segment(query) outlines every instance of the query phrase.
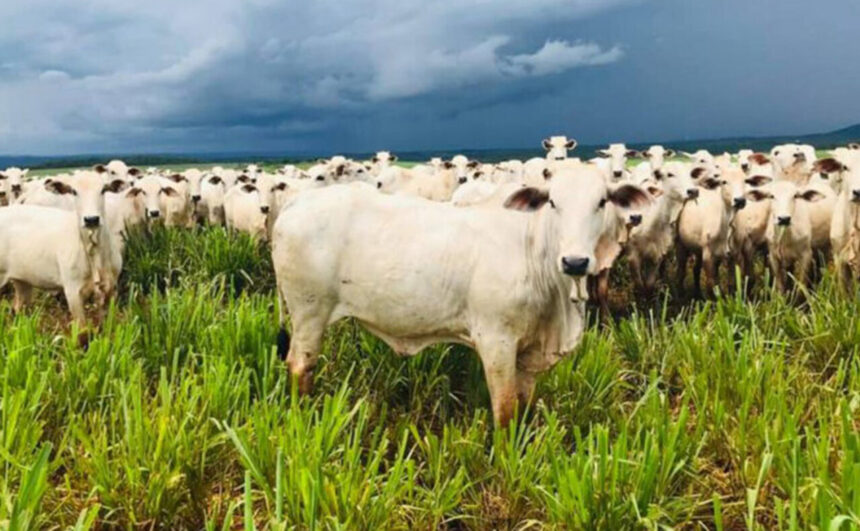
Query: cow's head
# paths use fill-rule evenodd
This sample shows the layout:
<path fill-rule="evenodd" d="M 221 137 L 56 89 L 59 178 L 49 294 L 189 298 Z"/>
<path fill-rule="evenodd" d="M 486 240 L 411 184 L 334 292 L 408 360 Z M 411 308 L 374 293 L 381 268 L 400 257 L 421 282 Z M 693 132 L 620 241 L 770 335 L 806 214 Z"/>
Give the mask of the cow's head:
<path fill-rule="evenodd" d="M 119 193 L 126 184 L 122 179 L 116 179 L 107 183 L 98 173 L 86 171 L 77 173 L 71 177 L 63 179 L 47 179 L 44 184 L 45 188 L 54 194 L 72 196 L 74 200 L 75 209 L 81 229 L 92 231 L 96 230 L 105 223 L 105 194 L 110 192 Z"/>
<path fill-rule="evenodd" d="M 626 164 L 628 157 L 639 155 L 635 150 L 630 150 L 623 144 L 618 143 L 616 144 L 611 144 L 605 149 L 597 150 L 597 153 L 608 160 L 610 176 L 616 180 L 623 178 L 626 168 Z"/>
<path fill-rule="evenodd" d="M 505 203 L 506 208 L 525 211 L 542 210 L 546 220 L 544 237 L 551 239 L 557 249 L 554 260 L 559 271 L 566 275 L 578 277 L 598 272 L 598 244 L 609 224 L 618 221 L 623 223 L 626 217 L 623 209 L 644 207 L 650 200 L 646 192 L 637 186 L 630 184 L 615 186 L 608 185 L 599 169 L 592 167 L 574 169 L 560 169 L 552 179 L 547 190 L 530 187 L 521 188 L 509 196 Z"/>
<path fill-rule="evenodd" d="M 165 180 L 159 177 L 150 175 L 139 179 L 131 189 L 126 192 L 129 197 L 134 197 L 144 205 L 147 219 L 153 221 L 162 220 L 165 209 L 165 200 L 170 197 L 180 197 L 179 193 L 170 181 Z"/>
<path fill-rule="evenodd" d="M 662 178 L 662 171 L 667 158 L 675 157 L 675 153 L 672 149 L 667 149 L 660 145 L 655 145 L 650 147 L 646 151 L 641 152 L 641 156 L 649 162 L 654 176 L 658 179 Z"/>
<path fill-rule="evenodd" d="M 568 156 L 568 151 L 575 149 L 577 142 L 573 139 L 569 139 L 565 136 L 552 136 L 543 140 L 542 143 L 543 148 L 547 151 L 546 158 L 549 160 L 565 160 Z"/>
<path fill-rule="evenodd" d="M 781 180 L 770 183 L 765 187 L 752 189 L 746 194 L 750 199 L 756 201 L 770 201 L 770 227 L 789 227 L 793 224 L 798 202 L 813 202 L 824 198 L 823 194 L 814 189 L 800 189 L 793 182 Z"/>

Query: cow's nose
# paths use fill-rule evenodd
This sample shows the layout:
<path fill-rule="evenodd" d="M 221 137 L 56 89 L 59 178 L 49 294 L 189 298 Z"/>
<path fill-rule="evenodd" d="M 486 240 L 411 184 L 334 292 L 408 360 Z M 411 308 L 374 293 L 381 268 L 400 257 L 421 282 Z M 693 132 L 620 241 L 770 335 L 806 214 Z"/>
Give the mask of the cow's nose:
<path fill-rule="evenodd" d="M 325 179 L 325 177 L 320 175 L 321 176 L 317 176 L 316 179 L 318 181 L 324 181 Z"/>
<path fill-rule="evenodd" d="M 634 227 L 639 225 L 642 221 L 642 215 L 640 214 L 633 214 L 629 216 L 629 224 Z"/>
<path fill-rule="evenodd" d="M 150 218 L 159 218 L 160 216 L 160 211 L 158 210 L 148 210 L 147 213 Z"/>
<path fill-rule="evenodd" d="M 614 170 L 613 175 L 616 178 L 620 178 L 623 174 L 623 172 L 621 171 L 615 171 Z"/>
<path fill-rule="evenodd" d="M 692 188 L 687 190 L 687 197 L 690 199 L 694 199 L 698 198 L 699 194 L 699 192 L 698 188 Z"/>
<path fill-rule="evenodd" d="M 561 258 L 563 272 L 568 275 L 575 276 L 582 276 L 586 274 L 589 263 L 589 258 L 585 257 L 563 257 Z"/>
<path fill-rule="evenodd" d="M 749 167 L 749 164 L 747 163 L 743 163 L 741 164 L 741 168 L 744 172 L 748 171 Z"/>
<path fill-rule="evenodd" d="M 743 209 L 746 205 L 746 198 L 744 197 L 736 197 L 733 201 L 733 205 L 734 209 L 738 210 Z"/>
<path fill-rule="evenodd" d="M 467 177 L 464 176 L 460 176 L 458 180 L 459 183 L 462 184 L 467 182 Z"/>
<path fill-rule="evenodd" d="M 655 178 L 659 180 L 663 178 L 663 174 L 661 170 L 654 170 L 653 174 Z"/>
<path fill-rule="evenodd" d="M 197 203 L 201 200 L 201 196 L 199 195 L 192 195 L 191 198 L 192 202 Z"/>
<path fill-rule="evenodd" d="M 95 228 L 99 227 L 100 221 L 100 216 L 85 216 L 83 219 L 85 227 L 90 228 Z"/>
<path fill-rule="evenodd" d="M 852 201 L 856 201 L 854 202 L 860 201 L 860 189 L 855 189 L 853 190 L 852 191 Z"/>
<path fill-rule="evenodd" d="M 21 191 L 22 187 L 20 184 L 11 185 L 11 191 L 17 193 Z"/>
<path fill-rule="evenodd" d="M 260 207 L 260 209 L 261 213 L 266 214 L 268 214 L 270 209 L 270 207 L 266 205 L 264 205 Z"/>
<path fill-rule="evenodd" d="M 779 216 L 777 219 L 777 225 L 780 226 L 789 226 L 791 222 L 791 217 L 789 216 Z"/>

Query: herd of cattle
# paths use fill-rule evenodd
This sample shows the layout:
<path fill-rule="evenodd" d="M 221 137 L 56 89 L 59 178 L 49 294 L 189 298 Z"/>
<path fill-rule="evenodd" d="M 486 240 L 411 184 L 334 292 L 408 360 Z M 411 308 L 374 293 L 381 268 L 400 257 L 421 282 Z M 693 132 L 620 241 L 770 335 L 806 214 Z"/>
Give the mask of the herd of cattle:
<path fill-rule="evenodd" d="M 363 162 L 336 156 L 303 170 L 290 164 L 271 174 L 252 164 L 241 170 L 218 167 L 177 172 L 131 168 L 121 161 L 37 179 L 28 179 L 27 171 L 12 167 L 0 173 L 0 286 L 13 285 L 15 312 L 28 304 L 33 288 L 63 291 L 73 318 L 85 325 L 84 302 L 92 298 L 99 309 L 114 292 L 122 269 L 125 232 L 134 225 L 160 223 L 170 226 L 222 225 L 270 242 L 277 281 L 281 324 L 278 346 L 303 393 L 309 391 L 325 327 L 344 317 L 352 317 L 400 353 L 409 355 L 437 342 L 455 342 L 473 347 L 482 359 L 497 423 L 506 424 L 518 403 L 529 402 L 537 374 L 553 365 L 576 345 L 584 327 L 585 301 L 590 297 L 606 308 L 611 267 L 623 252 L 638 290 L 653 290 L 673 249 L 678 259 L 676 285 L 683 286 L 688 258 L 694 256 L 694 288 L 711 290 L 721 263 L 736 264 L 751 283 L 756 257 L 764 256 L 778 289 L 789 289 L 788 281 L 806 282 L 814 259 L 831 256 L 844 279 L 860 276 L 860 145 L 835 148 L 821 160 L 812 146 L 785 143 L 764 154 L 743 150 L 736 154 L 678 153 L 658 145 L 640 153 L 614 143 L 589 161 L 568 157 L 576 142 L 560 135 L 542 141 L 547 157 L 486 164 L 458 155 L 405 168 L 387 151 Z M 288 313 L 292 324 L 292 338 L 284 327 Z"/>

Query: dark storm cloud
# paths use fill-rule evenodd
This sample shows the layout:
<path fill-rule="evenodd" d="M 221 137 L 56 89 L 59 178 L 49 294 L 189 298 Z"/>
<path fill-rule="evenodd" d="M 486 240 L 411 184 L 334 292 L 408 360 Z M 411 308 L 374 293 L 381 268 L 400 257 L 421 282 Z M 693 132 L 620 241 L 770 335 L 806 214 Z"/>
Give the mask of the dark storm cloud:
<path fill-rule="evenodd" d="M 553 131 L 575 136 L 582 141 L 639 140 L 745 133 L 801 132 L 832 127 L 860 116 L 856 62 L 857 8 L 850 0 L 827 0 L 813 10 L 796 0 L 779 3 L 723 1 L 476 0 L 402 1 L 386 0 L 249 1 L 145 2 L 37 0 L 0 5 L 0 129 L 1 151 L 23 153 L 134 151 L 261 150 L 361 151 L 385 147 L 396 149 L 529 146 Z"/>

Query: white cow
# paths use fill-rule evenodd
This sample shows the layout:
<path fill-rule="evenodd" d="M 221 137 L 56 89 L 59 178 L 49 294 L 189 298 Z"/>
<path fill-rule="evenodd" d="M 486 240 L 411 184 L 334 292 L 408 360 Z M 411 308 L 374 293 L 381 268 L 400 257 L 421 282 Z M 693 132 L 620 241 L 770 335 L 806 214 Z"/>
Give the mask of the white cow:
<path fill-rule="evenodd" d="M 819 170 L 827 169 L 829 179 L 836 179 L 839 187 L 839 192 L 834 208 L 830 233 L 831 244 L 837 273 L 849 288 L 852 280 L 860 277 L 860 151 L 856 151 L 853 157 L 842 154 L 839 159 L 823 159 Z M 832 160 L 833 163 L 823 162 Z"/>
<path fill-rule="evenodd" d="M 609 145 L 607 149 L 597 150 L 597 153 L 608 160 L 608 164 L 609 176 L 617 181 L 621 179 L 625 176 L 627 158 L 634 157 L 639 153 L 634 150 L 629 149 L 622 143 L 615 143 Z"/>
<path fill-rule="evenodd" d="M 774 166 L 775 176 L 778 180 L 788 180 L 799 186 L 805 186 L 809 180 L 812 170 L 812 165 L 816 159 L 815 151 L 813 147 L 808 145 L 792 144 L 781 144 L 771 149 L 770 158 Z"/>
<path fill-rule="evenodd" d="M 638 154 L 650 164 L 650 167 L 656 179 L 662 179 L 662 171 L 667 158 L 671 158 L 675 156 L 675 151 L 671 149 L 667 149 L 661 145 L 654 145 L 642 152 Z"/>
<path fill-rule="evenodd" d="M 230 189 L 226 194 L 224 200 L 224 207 L 227 229 L 246 232 L 256 239 L 264 241 L 268 240 L 267 220 L 269 211 L 267 206 L 262 205 L 261 195 L 256 187 L 251 184 L 239 184 Z"/>
<path fill-rule="evenodd" d="M 39 206 L 15 205 L 0 210 L 0 287 L 12 282 L 15 292 L 14 308 L 18 312 L 29 302 L 33 289 L 60 290 L 64 292 L 71 314 L 81 326 L 86 322 L 84 301 L 94 294 L 100 307 L 114 291 L 122 262 L 121 254 L 113 247 L 105 219 L 104 194 L 111 190 L 99 175 L 87 172 L 79 175 L 71 182 L 54 181 L 48 185 L 54 193 L 73 196 L 75 203 L 74 211 Z"/>
<path fill-rule="evenodd" d="M 161 177 L 154 175 L 147 175 L 137 180 L 129 192 L 130 197 L 134 197 L 143 204 L 146 217 L 149 222 L 158 222 L 163 220 L 168 209 L 168 204 L 167 199 L 175 199 L 179 197 L 179 193 L 173 185 L 173 182 Z"/>
<path fill-rule="evenodd" d="M 526 403 L 531 399 L 537 374 L 551 367 L 577 344 L 584 328 L 585 308 L 579 289 L 581 277 L 596 270 L 599 237 L 603 230 L 603 211 L 607 204 L 627 204 L 648 201 L 641 189 L 629 185 L 610 191 L 597 171 L 591 168 L 576 175 L 557 175 L 546 192 L 529 187 L 518 190 L 506 202 L 508 209 L 464 208 L 412 198 L 386 196 L 354 186 L 336 186 L 304 193 L 286 206 L 275 227 L 272 244 L 281 313 L 280 354 L 287 354 L 288 367 L 304 394 L 310 390 L 325 327 L 350 315 L 401 354 L 411 355 L 436 342 L 455 342 L 474 348 L 482 360 L 497 425 L 505 426 L 514 414 L 517 402 Z M 292 344 L 285 328 L 288 309 L 292 324 Z"/>
<path fill-rule="evenodd" d="M 770 213 L 767 230 L 768 260 L 776 287 L 784 292 L 786 288 L 786 273 L 793 272 L 795 279 L 804 284 L 808 281 L 808 272 L 812 259 L 812 231 L 808 209 L 810 203 L 823 198 L 818 191 L 811 189 L 800 189 L 792 182 L 785 180 L 777 180 L 765 187 L 751 190 L 747 195 L 755 201 L 770 201 Z"/>
<path fill-rule="evenodd" d="M 29 172 L 29 169 L 23 169 L 16 167 L 10 167 L 0 173 L 0 178 L 6 182 L 6 190 L 8 195 L 7 200 L 10 205 L 23 194 L 24 180 Z"/>

